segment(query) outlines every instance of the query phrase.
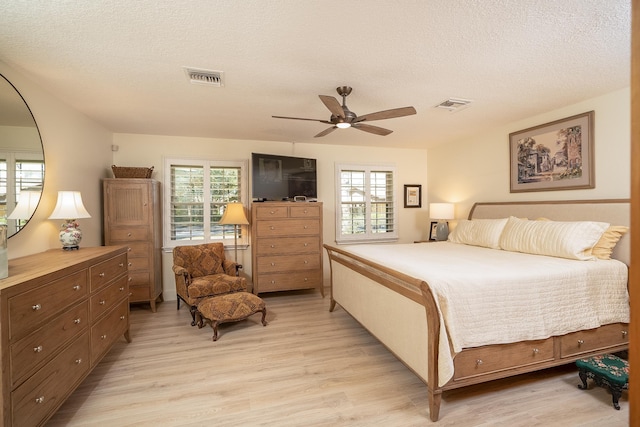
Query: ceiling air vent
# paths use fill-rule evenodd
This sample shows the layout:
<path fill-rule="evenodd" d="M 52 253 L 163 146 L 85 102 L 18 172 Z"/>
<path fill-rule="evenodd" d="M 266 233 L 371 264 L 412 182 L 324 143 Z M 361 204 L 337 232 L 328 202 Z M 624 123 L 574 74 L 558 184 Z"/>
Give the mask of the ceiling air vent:
<path fill-rule="evenodd" d="M 459 98 L 450 98 L 446 100 L 435 106 L 435 108 L 445 109 L 451 112 L 456 112 L 468 107 L 468 105 L 473 101 Z"/>
<path fill-rule="evenodd" d="M 199 69 L 194 68 L 184 67 L 186 73 L 189 79 L 192 84 L 199 84 L 220 87 L 224 87 L 223 76 L 224 72 L 220 71 Z"/>

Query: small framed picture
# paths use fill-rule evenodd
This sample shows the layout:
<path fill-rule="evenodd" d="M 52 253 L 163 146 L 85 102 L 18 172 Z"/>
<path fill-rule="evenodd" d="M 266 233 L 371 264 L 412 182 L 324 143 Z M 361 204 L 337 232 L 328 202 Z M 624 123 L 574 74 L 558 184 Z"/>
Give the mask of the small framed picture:
<path fill-rule="evenodd" d="M 436 239 L 436 233 L 437 221 L 432 221 L 431 223 L 429 236 L 429 240 L 431 241 L 435 241 Z"/>
<path fill-rule="evenodd" d="M 421 185 L 404 185 L 404 208 L 421 208 Z"/>

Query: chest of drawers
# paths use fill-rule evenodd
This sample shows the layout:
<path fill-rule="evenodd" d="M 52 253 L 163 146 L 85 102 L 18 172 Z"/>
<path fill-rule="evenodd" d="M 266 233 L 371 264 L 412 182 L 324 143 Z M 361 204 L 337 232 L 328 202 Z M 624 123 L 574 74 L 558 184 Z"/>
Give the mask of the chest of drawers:
<path fill-rule="evenodd" d="M 0 417 L 3 426 L 32 426 L 43 425 L 104 356 L 122 334 L 129 342 L 129 298 L 127 252 L 125 247 L 98 247 L 69 251 L 58 249 L 9 261 L 9 277 L 0 281 L 0 363 L 2 369 L 0 391 L 2 402 Z"/>
<path fill-rule="evenodd" d="M 252 204 L 252 276 L 254 293 L 316 288 L 323 294 L 322 259 L 322 203 L 267 202 Z"/>

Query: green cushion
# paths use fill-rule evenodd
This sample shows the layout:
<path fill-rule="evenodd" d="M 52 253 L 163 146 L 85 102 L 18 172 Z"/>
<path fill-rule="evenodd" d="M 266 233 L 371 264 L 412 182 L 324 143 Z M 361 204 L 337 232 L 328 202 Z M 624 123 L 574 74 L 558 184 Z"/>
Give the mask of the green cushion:
<path fill-rule="evenodd" d="M 628 383 L 629 367 L 628 362 L 614 355 L 606 354 L 605 355 L 595 356 L 588 358 L 576 360 L 576 364 L 580 370 L 581 369 L 592 372 L 594 374 L 607 379 L 610 383 L 622 386 Z"/>

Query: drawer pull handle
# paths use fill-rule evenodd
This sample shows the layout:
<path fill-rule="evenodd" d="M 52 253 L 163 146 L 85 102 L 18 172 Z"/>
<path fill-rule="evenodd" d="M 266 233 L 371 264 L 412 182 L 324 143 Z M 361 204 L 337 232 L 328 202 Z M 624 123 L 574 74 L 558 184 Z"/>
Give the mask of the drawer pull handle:
<path fill-rule="evenodd" d="M 37 311 L 41 309 L 42 308 L 40 304 L 36 304 L 32 306 L 32 309 L 35 311 Z"/>
<path fill-rule="evenodd" d="M 73 285 L 73 290 L 77 291 L 81 289 L 81 286 L 79 285 L 75 285 L 74 287 Z"/>
<path fill-rule="evenodd" d="M 81 323 L 81 319 L 79 318 L 75 319 L 74 320 L 74 324 L 79 324 Z"/>
<path fill-rule="evenodd" d="M 477 359 L 476 361 L 476 365 L 477 367 L 483 364 L 483 361 L 481 359 Z"/>
<path fill-rule="evenodd" d="M 120 264 L 119 262 L 119 267 L 123 267 L 124 265 L 125 264 L 121 262 Z"/>
<path fill-rule="evenodd" d="M 121 315 L 120 318 L 120 320 L 125 320 L 125 316 L 123 315 Z"/>
<path fill-rule="evenodd" d="M 105 273 L 104 272 L 100 272 L 102 273 L 99 273 L 99 277 L 105 277 Z"/>
<path fill-rule="evenodd" d="M 628 334 L 628 332 L 624 330 L 622 331 L 621 332 L 623 337 L 626 337 Z"/>
<path fill-rule="evenodd" d="M 106 301 L 107 300 L 100 300 L 99 303 L 99 305 L 105 305 Z"/>
<path fill-rule="evenodd" d="M 38 404 L 44 403 L 45 398 L 43 397 L 45 396 L 41 396 L 35 399 L 35 403 Z"/>
<path fill-rule="evenodd" d="M 33 348 L 33 349 L 35 353 L 39 353 L 42 352 L 43 348 L 40 344 L 39 346 Z"/>
<path fill-rule="evenodd" d="M 103 335 L 102 335 L 99 337 L 103 340 L 107 338 L 107 335 L 105 334 Z"/>
<path fill-rule="evenodd" d="M 579 339 L 577 342 L 579 346 L 583 345 L 584 344 L 584 340 Z"/>
<path fill-rule="evenodd" d="M 82 359 L 80 358 L 78 359 L 77 360 L 76 358 L 75 363 L 78 364 L 82 363 Z"/>
<path fill-rule="evenodd" d="M 539 353 L 539 349 L 538 348 L 534 348 L 533 350 L 533 354 L 536 355 Z"/>

